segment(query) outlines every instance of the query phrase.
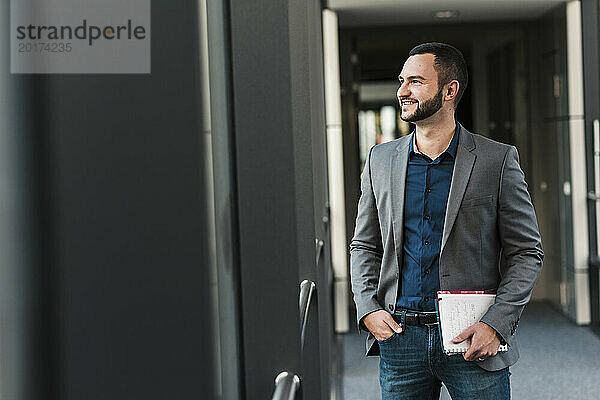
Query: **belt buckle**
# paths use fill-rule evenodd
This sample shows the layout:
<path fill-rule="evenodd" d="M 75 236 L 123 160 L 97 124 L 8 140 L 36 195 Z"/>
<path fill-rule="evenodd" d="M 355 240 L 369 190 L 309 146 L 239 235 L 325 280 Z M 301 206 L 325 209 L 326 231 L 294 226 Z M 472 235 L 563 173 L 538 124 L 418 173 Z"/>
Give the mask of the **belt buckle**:
<path fill-rule="evenodd" d="M 405 318 L 414 318 L 417 326 L 418 324 L 419 326 L 419 317 L 418 313 L 414 312 L 407 312 L 409 311 L 405 312 Z"/>

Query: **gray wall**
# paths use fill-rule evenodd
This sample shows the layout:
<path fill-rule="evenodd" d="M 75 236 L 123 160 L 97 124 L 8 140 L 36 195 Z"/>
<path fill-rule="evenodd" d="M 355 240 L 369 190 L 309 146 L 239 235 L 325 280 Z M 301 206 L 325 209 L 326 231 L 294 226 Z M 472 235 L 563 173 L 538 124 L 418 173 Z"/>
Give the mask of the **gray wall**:
<path fill-rule="evenodd" d="M 531 67 L 529 75 L 532 87 L 530 91 L 531 117 L 530 131 L 531 131 L 533 178 L 530 188 L 534 198 L 545 252 L 544 265 L 539 285 L 544 285 L 546 296 L 556 307 L 561 307 L 560 288 L 561 282 L 573 282 L 572 237 L 570 198 L 563 193 L 563 182 L 570 180 L 569 138 L 566 57 L 566 25 L 565 7 L 561 6 L 546 14 L 530 27 L 529 33 L 530 63 Z M 574 307 L 574 300 L 567 303 Z"/>
<path fill-rule="evenodd" d="M 323 109 L 322 66 L 320 51 L 320 2 L 295 0 L 281 1 L 252 1 L 233 0 L 229 4 L 230 16 L 232 125 L 234 140 L 236 199 L 238 222 L 242 346 L 245 396 L 250 399 L 267 398 L 271 395 L 275 376 L 283 370 L 298 373 L 302 380 L 302 390 L 306 399 L 319 398 L 329 390 L 332 334 L 330 315 L 331 294 L 326 280 L 328 256 L 316 264 L 315 239 L 319 234 L 325 241 L 328 234 L 321 221 L 326 212 L 325 136 Z M 316 302 L 310 308 L 307 339 L 304 349 L 300 351 L 300 330 L 298 304 L 299 284 L 304 278 L 317 282 Z"/>
<path fill-rule="evenodd" d="M 600 40 L 600 8 L 598 0 L 582 0 L 582 17 L 584 72 L 585 94 L 584 92 L 587 165 L 587 171 L 594 171 L 593 142 L 593 121 L 600 119 L 600 58 L 599 54 Z M 590 292 L 592 325 L 596 331 L 600 331 L 600 263 L 596 262 L 590 265 Z M 588 223 L 590 234 L 590 258 L 597 254 L 596 213 L 594 202 L 590 202 Z M 594 174 L 588 172 L 588 191 L 594 191 Z"/>
<path fill-rule="evenodd" d="M 43 243 L 44 252 L 43 269 L 49 277 L 46 287 L 46 311 L 51 325 L 45 328 L 53 349 L 48 367 L 54 384 L 49 394 L 62 399 L 162 399 L 167 398 L 190 399 L 213 397 L 213 369 L 208 281 L 206 209 L 199 88 L 198 13 L 196 2 L 152 2 L 152 73 L 148 75 L 68 75 L 40 76 L 35 91 L 39 121 L 37 137 L 40 148 L 40 170 Z"/>
<path fill-rule="evenodd" d="M 4 38 L 0 42 L 0 92 L 2 96 L 0 102 L 0 319 L 0 397 L 8 399 L 34 399 L 48 392 L 48 377 L 45 370 L 47 354 L 44 331 L 47 323 L 44 319 L 42 285 L 44 278 L 44 271 L 39 264 L 41 255 L 39 237 L 38 189 L 36 179 L 36 146 L 34 133 L 36 112 L 32 95 L 33 80 L 29 76 L 10 75 L 9 38 L 10 17 L 8 0 L 0 3 L 0 24 Z"/>

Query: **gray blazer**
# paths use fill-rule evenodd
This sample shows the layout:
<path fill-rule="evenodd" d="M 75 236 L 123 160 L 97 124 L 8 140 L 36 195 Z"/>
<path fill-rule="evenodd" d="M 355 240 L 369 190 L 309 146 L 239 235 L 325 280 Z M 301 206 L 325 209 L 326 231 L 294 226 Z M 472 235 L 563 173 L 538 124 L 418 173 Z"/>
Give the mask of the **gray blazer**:
<path fill-rule="evenodd" d="M 543 254 L 536 217 L 515 147 L 497 142 L 470 132 L 460 126 L 459 140 L 445 217 L 439 262 L 440 290 L 492 290 L 497 292 L 496 300 L 481 320 L 495 329 L 509 346 L 509 350 L 478 364 L 486 370 L 498 370 L 514 364 L 519 356 L 515 333 L 521 313 L 528 302 L 535 283 L 541 271 Z M 352 288 L 356 305 L 359 328 L 368 331 L 362 322 L 363 317 L 372 312 L 381 309 L 394 313 L 402 262 L 404 193 L 411 134 L 394 141 L 374 146 L 370 151 L 362 174 L 361 191 L 354 235 L 350 245 Z M 367 355 L 379 355 L 379 346 L 370 331 L 367 338 Z"/>

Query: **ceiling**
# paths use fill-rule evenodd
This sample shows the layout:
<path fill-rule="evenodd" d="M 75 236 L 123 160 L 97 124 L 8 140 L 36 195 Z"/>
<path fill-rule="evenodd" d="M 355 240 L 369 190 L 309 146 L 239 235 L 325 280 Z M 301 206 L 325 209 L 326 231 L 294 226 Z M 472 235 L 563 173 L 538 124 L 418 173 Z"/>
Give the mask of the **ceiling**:
<path fill-rule="evenodd" d="M 328 8 L 337 11 L 340 26 L 380 26 L 384 25 L 453 23 L 531 19 L 536 18 L 561 3 L 565 3 L 565 0 L 425 0 L 328 0 Z M 440 11 L 458 11 L 458 15 L 450 18 L 442 19 L 434 17 L 434 13 Z"/>

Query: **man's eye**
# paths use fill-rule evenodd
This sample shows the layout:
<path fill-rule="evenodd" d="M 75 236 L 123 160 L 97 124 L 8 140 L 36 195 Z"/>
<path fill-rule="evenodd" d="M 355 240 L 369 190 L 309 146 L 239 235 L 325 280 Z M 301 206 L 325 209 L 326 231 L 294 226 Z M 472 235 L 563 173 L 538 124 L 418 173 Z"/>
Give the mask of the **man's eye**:
<path fill-rule="evenodd" d="M 421 84 L 422 82 L 418 80 L 413 80 L 412 83 L 416 83 Z"/>

